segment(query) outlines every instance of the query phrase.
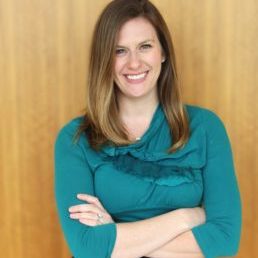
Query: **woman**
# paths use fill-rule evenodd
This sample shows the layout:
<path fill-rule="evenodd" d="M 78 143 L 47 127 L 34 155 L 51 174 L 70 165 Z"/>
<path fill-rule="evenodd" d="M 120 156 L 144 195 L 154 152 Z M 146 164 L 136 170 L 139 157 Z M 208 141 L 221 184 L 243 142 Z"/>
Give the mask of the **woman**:
<path fill-rule="evenodd" d="M 75 258 L 134 257 L 208 257 L 227 256 L 236 254 L 239 245 L 241 222 L 241 207 L 239 193 L 234 170 L 230 145 L 224 126 L 218 117 L 212 112 L 202 108 L 182 104 L 177 81 L 174 50 L 167 26 L 157 9 L 148 0 L 113 0 L 103 11 L 96 25 L 93 37 L 90 61 L 86 110 L 85 116 L 74 119 L 59 132 L 55 147 L 55 184 L 56 198 L 60 220 L 67 242 Z"/>

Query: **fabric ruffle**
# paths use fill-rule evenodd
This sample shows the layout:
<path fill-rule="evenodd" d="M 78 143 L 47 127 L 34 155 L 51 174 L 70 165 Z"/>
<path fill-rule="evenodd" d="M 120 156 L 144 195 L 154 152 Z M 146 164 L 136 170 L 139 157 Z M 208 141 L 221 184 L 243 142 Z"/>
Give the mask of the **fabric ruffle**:
<path fill-rule="evenodd" d="M 105 162 L 112 162 L 113 166 L 119 171 L 135 176 L 144 180 L 150 182 L 165 186 L 176 186 L 181 184 L 190 183 L 201 181 L 201 169 L 205 166 L 206 156 L 206 139 L 204 131 L 199 132 L 202 128 L 193 131 L 189 141 L 183 148 L 173 153 L 167 153 L 166 150 L 155 150 L 149 147 L 149 143 L 161 129 L 162 124 L 166 123 L 164 120 L 165 116 L 160 106 L 155 114 L 150 127 L 141 140 L 133 144 L 126 146 L 105 146 L 102 150 L 102 157 Z"/>
<path fill-rule="evenodd" d="M 160 165 L 153 162 L 141 160 L 138 159 L 129 155 L 119 155 L 109 159 L 113 164 L 116 169 L 120 171 L 137 177 L 149 182 L 155 183 L 159 185 L 176 186 L 185 183 L 192 183 L 197 179 L 198 175 L 196 174 L 200 170 L 189 167 L 184 167 L 172 166 Z"/>

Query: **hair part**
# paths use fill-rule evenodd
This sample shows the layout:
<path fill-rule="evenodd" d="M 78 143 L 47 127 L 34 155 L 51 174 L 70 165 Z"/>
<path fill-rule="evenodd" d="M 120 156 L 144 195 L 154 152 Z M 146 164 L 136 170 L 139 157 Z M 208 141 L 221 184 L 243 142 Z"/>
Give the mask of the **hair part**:
<path fill-rule="evenodd" d="M 132 143 L 129 139 L 126 130 L 123 126 L 119 118 L 119 108 L 116 96 L 116 90 L 113 73 L 115 51 L 118 34 L 124 23 L 134 18 L 141 17 L 145 18 L 152 24 L 155 29 L 163 51 L 166 60 L 162 63 L 162 67 L 158 82 L 158 97 L 166 116 L 169 125 L 173 143 L 167 152 L 173 152 L 185 145 L 189 137 L 189 125 L 187 115 L 181 99 L 179 85 L 177 75 L 175 54 L 169 30 L 162 16 L 155 6 L 149 0 L 114 0 L 107 5 L 100 16 L 95 27 L 92 38 L 86 96 L 86 110 L 83 121 L 76 134 L 76 140 L 82 132 L 86 132 L 89 143 L 91 147 L 97 150 L 106 144 L 111 144 L 120 146 Z"/>

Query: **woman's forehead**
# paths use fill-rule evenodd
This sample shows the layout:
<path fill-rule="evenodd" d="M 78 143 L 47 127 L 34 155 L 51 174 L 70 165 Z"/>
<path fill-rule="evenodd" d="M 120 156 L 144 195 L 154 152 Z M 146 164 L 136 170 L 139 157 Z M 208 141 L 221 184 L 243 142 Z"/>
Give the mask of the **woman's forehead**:
<path fill-rule="evenodd" d="M 142 17 L 138 17 L 130 20 L 123 24 L 119 32 L 118 31 L 117 43 L 120 45 L 127 44 L 128 42 L 132 43 L 133 42 L 139 44 L 140 42 L 149 41 L 153 41 L 157 40 L 157 37 L 155 29 L 151 23 L 146 19 Z"/>

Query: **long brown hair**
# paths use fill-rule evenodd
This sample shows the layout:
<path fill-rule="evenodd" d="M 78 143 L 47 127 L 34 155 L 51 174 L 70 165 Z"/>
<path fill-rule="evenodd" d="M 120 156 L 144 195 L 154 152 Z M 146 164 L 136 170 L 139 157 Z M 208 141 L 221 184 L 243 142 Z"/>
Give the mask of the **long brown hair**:
<path fill-rule="evenodd" d="M 114 57 L 116 42 L 118 33 L 122 25 L 129 20 L 138 17 L 142 17 L 148 20 L 152 24 L 155 29 L 163 50 L 166 59 L 162 66 L 160 75 L 158 81 L 158 97 L 163 109 L 168 122 L 173 140 L 173 144 L 168 151 L 173 152 L 182 147 L 187 141 L 189 137 L 189 126 L 186 112 L 181 100 L 176 69 L 175 54 L 170 34 L 167 26 L 162 16 L 155 6 L 149 0 L 114 0 L 107 5 L 100 16 L 95 27 L 91 46 L 89 68 L 87 91 L 86 111 L 83 122 L 77 131 L 76 138 L 83 132 L 86 132 L 89 143 L 94 149 L 99 149 L 104 145 L 109 143 L 120 146 L 132 143 L 128 138 L 126 131 L 119 119 L 118 105 L 116 97 L 116 88 L 113 77 Z"/>

